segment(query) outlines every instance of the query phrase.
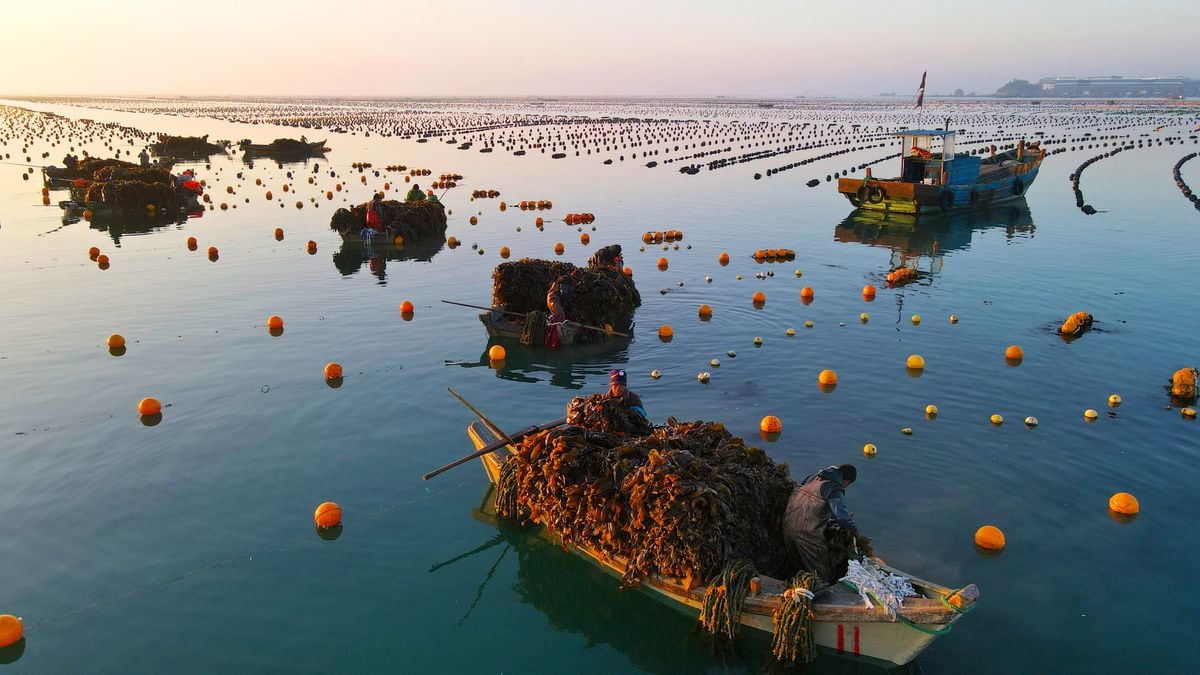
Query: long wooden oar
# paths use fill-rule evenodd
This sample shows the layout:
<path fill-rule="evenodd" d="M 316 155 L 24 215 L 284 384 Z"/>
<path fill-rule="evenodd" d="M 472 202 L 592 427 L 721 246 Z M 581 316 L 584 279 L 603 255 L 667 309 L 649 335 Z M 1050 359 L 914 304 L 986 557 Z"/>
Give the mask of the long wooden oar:
<path fill-rule="evenodd" d="M 493 452 L 528 435 L 556 427 L 565 423 L 567 418 L 563 417 L 545 423 L 525 428 L 509 436 L 509 440 L 502 439 L 488 445 L 478 451 L 454 461 L 449 464 L 422 475 L 424 480 L 428 480 L 450 469 L 458 466 L 471 460 Z"/>
<path fill-rule="evenodd" d="M 524 317 L 524 314 L 493 308 L 468 304 L 446 300 L 442 300 L 443 303 L 487 311 L 491 311 L 507 315 Z M 616 331 L 610 328 L 597 327 L 569 320 L 565 323 L 573 324 L 588 329 L 602 332 L 608 335 L 613 335 L 628 338 L 628 334 Z"/>

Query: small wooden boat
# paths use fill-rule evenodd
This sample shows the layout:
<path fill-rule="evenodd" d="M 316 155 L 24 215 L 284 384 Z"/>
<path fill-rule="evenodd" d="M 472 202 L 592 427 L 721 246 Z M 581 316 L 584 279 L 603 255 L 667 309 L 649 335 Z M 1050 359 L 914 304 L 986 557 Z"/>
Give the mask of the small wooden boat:
<path fill-rule="evenodd" d="M 838 180 L 838 190 L 855 206 L 863 209 L 914 214 L 931 211 L 946 211 L 975 208 L 1021 198 L 1035 179 L 1045 152 L 1036 142 L 1027 146 L 1023 140 L 1014 149 L 985 158 L 964 153 L 955 153 L 955 132 L 950 130 L 907 130 L 894 134 L 902 139 L 901 174 L 900 178 L 882 179 L 871 177 L 869 168 L 863 179 L 844 177 Z M 932 147 L 935 140 L 941 141 L 941 148 Z"/>
<path fill-rule="evenodd" d="M 246 140 L 239 143 L 239 147 L 246 156 L 269 156 L 304 157 L 322 155 L 326 152 L 325 141 L 309 142 L 298 141 L 291 139 L 277 139 L 270 144 L 254 144 Z"/>
<path fill-rule="evenodd" d="M 884 570 L 908 577 L 920 596 L 907 598 L 898 613 L 900 620 L 893 621 L 880 608 L 867 608 L 858 594 L 839 583 L 817 593 L 812 605 L 814 616 L 813 633 L 816 644 L 825 651 L 856 656 L 885 665 L 905 665 L 915 658 L 940 634 L 945 633 L 956 620 L 972 606 L 973 600 L 956 609 L 946 602 L 957 590 L 916 578 L 878 562 Z M 692 617 L 698 618 L 706 588 L 702 586 L 688 589 L 682 580 L 650 574 L 637 586 L 642 592 Z M 747 597 L 740 621 L 743 626 L 769 634 L 773 633 L 773 614 L 787 588 L 786 582 L 760 575 L 761 589 L 758 594 Z M 625 573 L 626 559 L 580 545 L 566 545 L 567 550 L 592 562 L 618 579 Z M 500 439 L 500 433 L 479 419 L 467 427 L 468 434 L 478 450 Z M 493 485 L 498 481 L 502 464 L 515 449 L 510 445 L 480 458 L 489 479 Z M 963 589 L 962 597 L 978 595 L 973 584 Z M 562 543 L 553 531 L 544 528 L 543 535 Z"/>
<path fill-rule="evenodd" d="M 520 314 L 495 310 L 483 312 L 479 315 L 480 321 L 484 324 L 487 334 L 492 337 L 519 339 L 524 331 L 525 320 Z M 577 324 L 566 323 L 559 327 L 559 346 L 569 346 L 574 344 L 576 335 L 581 328 Z"/>

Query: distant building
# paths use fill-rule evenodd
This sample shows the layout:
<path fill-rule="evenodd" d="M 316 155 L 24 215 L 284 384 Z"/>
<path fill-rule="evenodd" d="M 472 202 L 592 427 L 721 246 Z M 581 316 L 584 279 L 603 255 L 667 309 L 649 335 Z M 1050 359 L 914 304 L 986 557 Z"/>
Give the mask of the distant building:
<path fill-rule="evenodd" d="M 997 90 L 996 97 L 1052 97 L 1075 98 L 1132 98 L 1143 97 L 1156 98 L 1200 95 L 1200 80 L 1180 77 L 1159 77 L 1129 78 L 1118 76 L 1102 77 L 1049 77 L 1040 79 L 1036 85 L 1024 80 L 1014 80 Z"/>

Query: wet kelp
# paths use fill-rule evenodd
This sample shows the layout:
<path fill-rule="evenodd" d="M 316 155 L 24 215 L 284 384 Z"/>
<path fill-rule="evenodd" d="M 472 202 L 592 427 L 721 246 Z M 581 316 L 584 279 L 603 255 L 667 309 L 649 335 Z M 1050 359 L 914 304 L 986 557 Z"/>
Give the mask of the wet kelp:
<path fill-rule="evenodd" d="M 552 283 L 560 277 L 575 271 L 577 275 L 570 292 L 562 298 L 568 320 L 602 328 L 607 324 L 619 328 L 627 325 L 633 312 L 641 303 L 640 295 L 632 279 L 618 270 L 576 266 L 567 262 L 525 258 L 521 260 L 499 264 L 493 272 L 493 306 L 514 312 L 546 311 L 546 296 Z M 599 340 L 603 335 L 596 331 L 580 331 L 576 338 L 577 343 Z"/>
<path fill-rule="evenodd" d="M 405 239 L 444 238 L 447 225 L 446 209 L 440 202 L 434 201 L 405 202 L 393 200 L 385 200 L 378 203 L 381 224 L 390 229 L 391 233 L 402 235 Z M 366 226 L 367 211 L 374 202 L 369 201 L 349 208 L 339 208 L 331 218 L 330 227 L 344 235 L 350 234 L 359 235 Z"/>
<path fill-rule="evenodd" d="M 499 484 L 497 504 L 502 517 L 542 523 L 560 535 L 565 544 L 581 544 L 627 560 L 622 584 L 635 585 L 649 573 L 679 579 L 690 588 L 715 577 L 731 561 L 743 558 L 764 574 L 787 579 L 788 565 L 779 523 L 794 485 L 784 464 L 776 464 L 762 451 L 731 435 L 722 424 L 699 421 L 657 428 L 645 435 L 624 435 L 568 426 L 527 437 L 505 464 Z"/>

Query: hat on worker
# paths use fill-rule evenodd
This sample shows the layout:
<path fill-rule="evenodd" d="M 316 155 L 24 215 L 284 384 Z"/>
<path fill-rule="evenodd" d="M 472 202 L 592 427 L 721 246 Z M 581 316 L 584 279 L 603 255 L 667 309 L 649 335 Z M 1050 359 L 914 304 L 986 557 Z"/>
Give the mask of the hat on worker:
<path fill-rule="evenodd" d="M 610 384 L 621 384 L 623 385 L 627 383 L 626 370 L 615 369 L 610 372 Z"/>

